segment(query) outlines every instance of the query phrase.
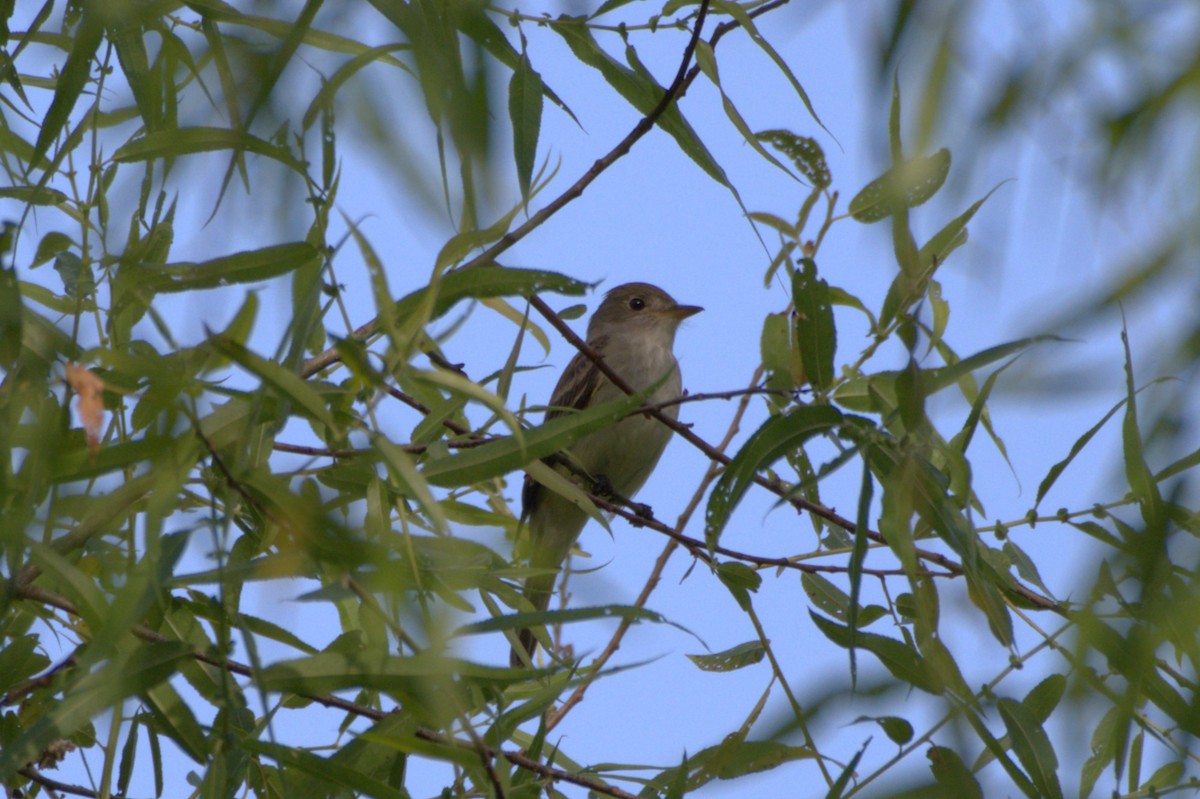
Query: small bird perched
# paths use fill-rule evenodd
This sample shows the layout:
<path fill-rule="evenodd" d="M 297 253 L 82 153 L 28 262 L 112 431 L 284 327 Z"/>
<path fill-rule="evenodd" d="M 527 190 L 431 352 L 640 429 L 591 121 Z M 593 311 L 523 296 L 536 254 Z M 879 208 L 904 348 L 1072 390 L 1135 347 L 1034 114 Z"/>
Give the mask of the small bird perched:
<path fill-rule="evenodd" d="M 627 283 L 609 291 L 589 322 L 586 343 L 603 357 L 606 364 L 636 392 L 663 380 L 646 404 L 664 403 L 680 396 L 682 384 L 678 363 L 672 351 L 679 323 L 703 309 L 696 306 L 681 305 L 659 287 L 645 283 Z M 582 438 L 568 449 L 570 457 L 600 484 L 626 500 L 633 496 L 649 477 L 670 438 L 671 429 L 647 414 L 636 414 Z M 523 493 L 523 513 L 530 527 L 530 567 L 547 570 L 560 568 L 589 517 L 569 500 L 526 477 Z M 577 353 L 557 382 L 545 417 L 547 421 L 576 409 L 580 410 L 626 396 L 582 353 Z M 555 573 L 527 577 L 523 593 L 537 611 L 548 607 L 556 578 Z M 519 641 L 530 657 L 538 645 L 530 629 L 519 630 Z M 514 667 L 526 661 L 515 647 L 509 659 Z M 662 409 L 672 420 L 678 416 L 677 404 Z"/>

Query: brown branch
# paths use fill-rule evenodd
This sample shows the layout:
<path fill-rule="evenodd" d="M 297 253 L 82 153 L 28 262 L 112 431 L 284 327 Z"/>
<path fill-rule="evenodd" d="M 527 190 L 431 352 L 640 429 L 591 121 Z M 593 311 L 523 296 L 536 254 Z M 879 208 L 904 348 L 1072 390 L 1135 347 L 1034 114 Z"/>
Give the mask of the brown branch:
<path fill-rule="evenodd" d="M 31 766 L 27 766 L 18 770 L 19 774 L 49 790 L 84 797 L 99 797 L 98 792 L 80 786 L 64 783 L 48 778 Z M 114 794 L 111 796 L 120 797 L 124 794 Z"/>

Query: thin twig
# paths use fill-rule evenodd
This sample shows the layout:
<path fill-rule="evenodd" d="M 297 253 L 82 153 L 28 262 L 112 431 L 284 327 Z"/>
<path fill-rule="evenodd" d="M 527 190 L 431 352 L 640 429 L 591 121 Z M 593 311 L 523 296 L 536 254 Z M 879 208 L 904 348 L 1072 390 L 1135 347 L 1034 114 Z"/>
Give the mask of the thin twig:
<path fill-rule="evenodd" d="M 20 775 L 49 790 L 84 797 L 98 797 L 99 793 L 90 789 L 57 781 L 49 778 L 29 765 L 18 770 Z M 112 794 L 119 799 L 124 794 Z"/>

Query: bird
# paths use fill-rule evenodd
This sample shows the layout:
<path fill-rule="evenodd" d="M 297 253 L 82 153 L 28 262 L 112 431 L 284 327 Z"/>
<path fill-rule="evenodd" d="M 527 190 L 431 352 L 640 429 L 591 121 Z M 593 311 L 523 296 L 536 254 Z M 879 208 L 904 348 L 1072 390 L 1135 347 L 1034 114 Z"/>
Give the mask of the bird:
<path fill-rule="evenodd" d="M 680 368 L 673 351 L 676 333 L 682 321 L 703 310 L 697 306 L 678 304 L 665 290 L 646 282 L 623 283 L 608 292 L 588 323 L 586 343 L 636 392 L 658 384 L 646 403 L 653 406 L 679 398 L 682 388 Z M 566 449 L 571 460 L 609 493 L 626 500 L 632 498 L 650 476 L 671 437 L 671 429 L 648 414 L 640 412 L 584 437 Z M 523 594 L 536 611 L 546 611 L 560 569 L 589 516 L 569 500 L 526 476 L 522 494 L 522 518 L 527 521 L 529 538 L 529 566 L 543 572 L 525 578 Z M 578 352 L 560 376 L 545 414 L 545 420 L 624 397 L 625 393 L 611 382 L 585 353 Z M 529 628 L 517 631 L 521 649 L 514 647 L 509 661 L 515 668 L 530 662 L 538 642 Z M 662 407 L 662 412 L 673 420 L 678 416 L 678 404 Z"/>

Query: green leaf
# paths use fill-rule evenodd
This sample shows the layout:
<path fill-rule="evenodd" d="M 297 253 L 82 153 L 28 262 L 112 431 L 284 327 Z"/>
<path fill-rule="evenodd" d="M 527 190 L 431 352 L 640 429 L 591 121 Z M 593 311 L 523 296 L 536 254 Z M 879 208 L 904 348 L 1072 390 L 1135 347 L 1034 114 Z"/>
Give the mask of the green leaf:
<path fill-rule="evenodd" d="M 944 791 L 943 795 L 957 799 L 985 799 L 982 791 L 971 770 L 967 768 L 960 755 L 949 747 L 933 746 L 926 752 L 930 763 L 930 768 L 937 783 Z"/>
<path fill-rule="evenodd" d="M 766 160 L 790 176 L 794 177 L 788 169 L 764 148 L 725 91 L 721 83 L 718 67 L 713 49 L 708 43 L 701 39 L 697 41 L 694 54 L 696 61 L 702 72 L 714 85 L 720 94 L 726 115 L 745 141 Z"/>
<path fill-rule="evenodd" d="M 294 242 L 245 251 L 199 263 L 181 263 L 143 267 L 143 278 L 155 292 L 174 292 L 216 288 L 231 285 L 263 281 L 295 271 L 321 255 L 316 248 L 306 242 Z"/>
<path fill-rule="evenodd" d="M 765 657 L 766 651 L 761 641 L 756 639 L 717 653 L 707 654 L 686 655 L 697 667 L 704 671 L 717 672 L 725 672 L 737 670 L 759 663 Z"/>
<path fill-rule="evenodd" d="M 0 695 L 4 695 L 11 688 L 50 665 L 50 660 L 43 654 L 36 651 L 39 646 L 39 636 L 35 634 L 28 634 L 15 638 L 7 638 L 5 645 L 0 651 Z"/>
<path fill-rule="evenodd" d="M 59 254 L 75 246 L 73 240 L 65 234 L 57 231 L 51 231 L 44 236 L 39 243 L 33 260 L 30 265 L 31 269 L 47 262 L 54 258 Z"/>
<path fill-rule="evenodd" d="M 911 741 L 914 733 L 912 725 L 905 719 L 893 716 L 876 717 L 866 716 L 860 716 L 853 721 L 857 723 L 868 721 L 873 722 L 879 725 L 890 740 L 899 745 L 903 745 Z"/>
<path fill-rule="evenodd" d="M 885 219 L 901 210 L 917 206 L 925 202 L 939 190 L 948 175 L 951 159 L 949 151 L 944 148 L 930 156 L 903 161 L 869 183 L 853 198 L 848 209 L 851 216 L 860 222 L 869 223 Z"/>
<path fill-rule="evenodd" d="M 1050 740 L 1032 711 L 1023 704 L 1011 699 L 1005 698 L 998 701 L 997 708 L 1008 732 L 1014 751 L 1043 799 L 1061 799 L 1063 793 L 1056 774 L 1058 763 Z"/>
<path fill-rule="evenodd" d="M 732 0 L 714 0 L 714 6 L 721 11 L 730 15 L 741 27 L 755 44 L 773 61 L 777 68 L 787 79 L 809 114 L 822 129 L 827 130 L 817 114 L 807 93 L 794 74 L 789 64 L 760 33 L 748 8 Z"/>
<path fill-rule="evenodd" d="M 833 583 L 819 574 L 807 572 L 801 572 L 801 584 L 806 594 L 815 606 L 823 612 L 840 620 L 845 621 L 849 613 L 850 605 L 850 597 Z"/>
<path fill-rule="evenodd" d="M 204 764 L 208 749 L 207 740 L 203 731 L 189 706 L 168 682 L 165 681 L 143 692 L 143 700 L 155 719 L 155 731 L 166 735 L 178 745 L 184 753 L 197 763 Z"/>
<path fill-rule="evenodd" d="M 222 336 L 216 336 L 209 341 L 216 350 L 262 380 L 264 384 L 271 387 L 280 397 L 290 400 L 315 420 L 321 423 L 333 434 L 338 427 L 324 398 L 307 382 L 295 373 L 252 352 L 240 344 Z"/>
<path fill-rule="evenodd" d="M 25 312 L 22 287 L 17 279 L 15 269 L 0 263 L 0 368 L 9 374 L 21 355 L 23 334 L 23 319 Z"/>
<path fill-rule="evenodd" d="M 879 635 L 856 630 L 852 638 L 850 628 L 835 623 L 809 610 L 809 615 L 820 631 L 830 640 L 839 646 L 847 649 L 852 643 L 874 654 L 893 676 L 913 686 L 934 694 L 940 694 L 943 687 L 914 647 L 906 643 Z"/>
<path fill-rule="evenodd" d="M 140 138 L 129 141 L 113 153 L 113 160 L 119 163 L 126 163 L 178 157 L 197 153 L 227 150 L 238 152 L 246 151 L 265 156 L 277 161 L 302 176 L 306 175 L 305 165 L 296 159 L 288 148 L 266 141 L 243 131 L 225 128 L 203 127 L 192 127 L 149 132 Z"/>
<path fill-rule="evenodd" d="M 53 97 L 40 126 L 33 153 L 29 160 L 30 164 L 36 163 L 45 156 L 54 140 L 69 122 L 76 103 L 91 77 L 92 61 L 103 39 L 104 30 L 99 18 L 101 11 L 94 4 L 83 5 L 82 17 L 78 25 L 66 60 L 59 72 Z"/>
<path fill-rule="evenodd" d="M 480 446 L 462 451 L 458 454 L 426 459 L 421 473 L 430 484 L 444 487 L 465 486 L 503 475 L 528 463 L 564 449 L 588 434 L 615 422 L 643 404 L 645 398 L 651 391 L 647 390 L 575 413 L 557 417 L 542 425 L 525 432 L 521 442 L 514 437 L 499 438 Z"/>
<path fill-rule="evenodd" d="M 91 672 L 83 672 L 67 686 L 63 698 L 14 740 L 0 750 L 0 781 L 8 781 L 16 771 L 35 759 L 50 742 L 80 730 L 94 718 L 128 697 L 148 690 L 162 682 L 176 672 L 181 662 L 190 660 L 193 653 L 192 645 L 178 642 L 154 642 L 127 646 L 101 668 Z"/>
<path fill-rule="evenodd" d="M 622 605 L 607 605 L 595 607 L 575 608 L 548 611 L 512 613 L 460 626 L 450 634 L 455 637 L 508 630 L 517 630 L 530 627 L 563 624 L 601 619 L 624 619 L 669 624 L 682 630 L 686 629 L 671 622 L 661 614 L 641 607 Z"/>
<path fill-rule="evenodd" d="M 0 188 L 0 196 L 17 200 L 32 205 L 53 206 L 70 205 L 70 198 L 62 192 L 48 187 L 38 186 L 15 186 Z"/>
<path fill-rule="evenodd" d="M 360 53 L 341 66 L 326 80 L 322 84 L 320 89 L 308 106 L 302 119 L 301 128 L 307 131 L 322 111 L 332 108 L 338 90 L 352 77 L 365 67 L 381 60 L 409 71 L 402 63 L 390 58 L 389 54 L 395 51 L 410 48 L 406 44 L 392 43 L 370 48 Z"/>
<path fill-rule="evenodd" d="M 941 264 L 953 250 L 966 241 L 966 226 L 980 208 L 1000 186 L 998 185 L 945 226 L 919 249 L 919 261 L 931 276 L 933 268 Z"/>
<path fill-rule="evenodd" d="M 449 528 L 446 517 L 439 502 L 433 495 L 424 477 L 417 469 L 412 456 L 398 447 L 382 435 L 372 436 L 372 444 L 381 455 L 383 463 L 387 466 L 389 475 L 396 484 L 400 493 L 415 500 L 425 512 L 437 532 L 448 532 Z"/>
<path fill-rule="evenodd" d="M 717 568 L 717 577 L 727 588 L 744 611 L 748 611 L 751 607 L 749 594 L 756 592 L 762 583 L 762 579 L 758 572 L 743 563 L 737 562 L 725 562 L 719 564 Z"/>
<path fill-rule="evenodd" d="M 354 688 L 369 688 L 383 691 L 407 693 L 421 687 L 426 680 L 448 678 L 454 675 L 464 681 L 502 686 L 526 679 L 526 670 L 487 666 L 464 660 L 423 653 L 409 657 L 392 657 L 380 658 L 362 651 L 327 651 L 312 656 L 275 663 L 262 670 L 258 683 L 262 690 L 308 693 L 325 693 Z"/>
<path fill-rule="evenodd" d="M 817 276 L 816 264 L 810 257 L 801 260 L 801 269 L 793 273 L 792 291 L 796 314 L 795 319 L 795 343 L 799 351 L 804 376 L 816 391 L 825 391 L 835 380 L 834 365 L 836 350 L 836 332 L 830 299 L 829 285 Z"/>
<path fill-rule="evenodd" d="M 1153 773 L 1151 777 L 1138 787 L 1138 792 L 1151 796 L 1156 792 L 1175 787 L 1180 785 L 1185 775 L 1185 767 L 1182 762 L 1177 761 L 1164 764 Z"/>
<path fill-rule="evenodd" d="M 1162 535 L 1166 520 L 1163 505 L 1163 500 L 1153 476 L 1144 458 L 1137 411 L 1136 396 L 1137 392 L 1134 381 L 1132 358 L 1127 329 L 1122 329 L 1122 341 L 1125 357 L 1126 393 L 1126 408 L 1122 428 L 1122 439 L 1126 478 L 1130 489 L 1139 506 L 1149 534 L 1157 537 Z"/>
<path fill-rule="evenodd" d="M 362 795 L 384 799 L 409 799 L 408 791 L 391 787 L 386 783 L 362 773 L 357 769 L 341 765 L 331 758 L 322 758 L 297 746 L 287 746 L 257 739 L 249 735 L 243 735 L 237 745 L 247 751 L 272 758 L 291 771 L 300 772 L 328 787 L 331 795 L 341 792 L 333 789 L 348 789 Z"/>
<path fill-rule="evenodd" d="M 730 515 L 751 483 L 758 470 L 767 468 L 778 459 L 802 446 L 807 440 L 818 434 L 832 430 L 839 426 L 844 418 L 840 412 L 828 405 L 799 406 L 787 414 L 772 417 L 759 428 L 730 462 L 712 490 L 707 507 L 705 536 L 709 546 L 715 547 Z"/>
<path fill-rule="evenodd" d="M 557 24 L 551 26 L 566 42 L 574 54 L 582 63 L 597 70 L 616 91 L 642 114 L 648 114 L 657 106 L 665 94 L 665 90 L 644 71 L 631 69 L 619 63 L 596 42 L 582 18 L 559 16 Z M 678 105 L 673 103 L 658 119 L 657 124 L 676 140 L 682 151 L 715 180 L 725 186 L 731 186 L 724 172 L 679 110 Z M 632 51 L 627 51 L 627 57 L 632 57 Z"/>
<path fill-rule="evenodd" d="M 142 20 L 135 14 L 109 15 L 106 20 L 108 38 L 115 50 L 124 75 L 136 102 L 138 111 L 148 130 L 158 130 L 162 124 L 162 109 L 161 86 L 157 75 L 151 72 L 143 34 Z"/>
<path fill-rule="evenodd" d="M 716 777 L 723 780 L 730 780 L 748 774 L 772 770 L 785 763 L 801 759 L 810 759 L 815 756 L 812 750 L 806 747 L 789 745 L 776 741 L 750 741 L 740 740 L 727 747 L 723 743 L 712 755 L 717 762 L 707 764 L 714 772 Z"/>
<path fill-rule="evenodd" d="M 554 272 L 493 266 L 481 266 L 452 270 L 443 275 L 434 288 L 424 288 L 403 297 L 394 304 L 394 312 L 398 318 L 403 319 L 413 314 L 432 297 L 430 321 L 439 318 L 464 299 L 510 296 L 529 296 L 536 293 L 548 292 L 573 296 L 582 296 L 594 285 Z"/>
<path fill-rule="evenodd" d="M 826 799 L 842 799 L 846 787 L 855 775 L 857 766 L 866 749 L 867 744 L 863 744 L 865 745 L 857 751 L 852 759 L 846 765 L 836 781 L 832 785 L 826 795 Z"/>
<path fill-rule="evenodd" d="M 509 84 L 508 108 L 513 131 L 513 149 L 519 184 L 523 198 L 528 201 L 541 124 L 543 94 L 545 89 L 540 76 L 532 67 L 526 53 L 522 53 Z"/>
<path fill-rule="evenodd" d="M 824 153 L 818 142 L 811 137 L 799 136 L 787 130 L 771 129 L 755 134 L 756 138 L 771 145 L 793 161 L 797 168 L 801 172 L 814 188 L 826 188 L 832 183 L 831 174 Z"/>

